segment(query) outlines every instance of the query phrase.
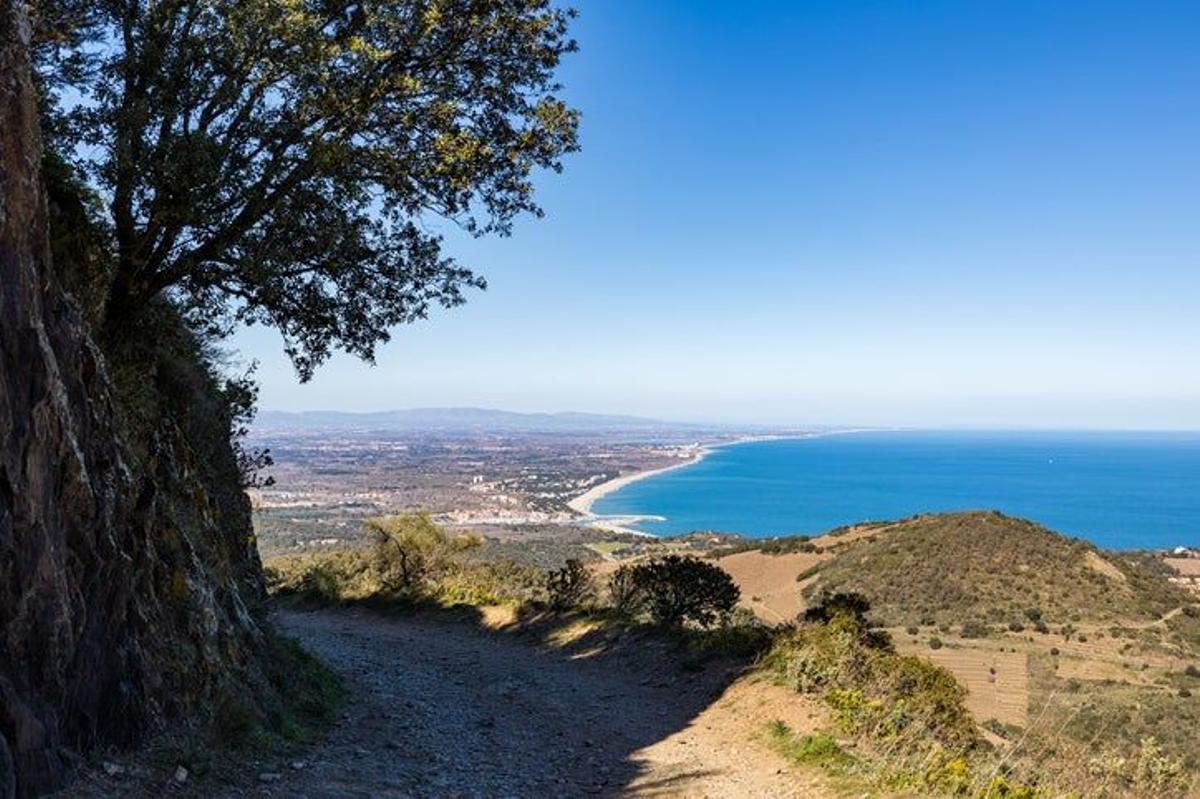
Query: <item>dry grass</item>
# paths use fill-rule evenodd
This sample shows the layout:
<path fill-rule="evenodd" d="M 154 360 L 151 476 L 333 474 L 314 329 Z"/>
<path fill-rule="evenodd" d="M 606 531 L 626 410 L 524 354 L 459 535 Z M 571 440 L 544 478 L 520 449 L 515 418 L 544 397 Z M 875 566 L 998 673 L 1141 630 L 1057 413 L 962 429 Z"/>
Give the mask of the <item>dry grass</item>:
<path fill-rule="evenodd" d="M 831 556 L 823 553 L 796 553 L 780 555 L 767 555 L 757 551 L 746 551 L 720 558 L 715 562 L 733 577 L 741 591 L 742 603 L 764 621 L 773 624 L 794 620 L 804 607 L 796 576 Z"/>
<path fill-rule="evenodd" d="M 915 639 L 893 630 L 898 651 L 924 657 L 952 673 L 967 690 L 966 705 L 978 722 L 995 719 L 1003 723 L 1024 727 L 1028 722 L 1029 695 L 1027 653 L 1003 651 L 995 648 L 974 646 L 970 641 L 957 641 L 937 650 L 931 650 L 925 637 Z"/>
<path fill-rule="evenodd" d="M 1181 575 L 1193 577 L 1200 577 L 1200 558 L 1164 558 L 1164 562 Z"/>

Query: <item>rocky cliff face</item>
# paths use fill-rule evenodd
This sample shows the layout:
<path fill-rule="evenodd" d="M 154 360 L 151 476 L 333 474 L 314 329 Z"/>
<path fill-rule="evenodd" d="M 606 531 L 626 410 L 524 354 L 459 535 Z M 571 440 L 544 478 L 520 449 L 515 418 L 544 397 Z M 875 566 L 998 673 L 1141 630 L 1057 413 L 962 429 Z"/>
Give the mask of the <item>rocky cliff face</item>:
<path fill-rule="evenodd" d="M 227 431 L 211 424 L 213 383 L 198 365 L 185 359 L 145 361 L 138 377 L 157 400 L 131 425 L 105 359 L 74 299 L 60 287 L 47 243 L 48 210 L 40 180 L 41 149 L 28 54 L 29 27 L 23 0 L 0 0 L 0 798 L 34 795 L 61 785 L 70 777 L 75 754 L 99 744 L 128 744 L 153 725 L 213 695 L 224 683 L 253 668 L 262 637 L 250 608 L 261 594 L 261 574 L 251 535 L 248 503 L 241 489 Z"/>

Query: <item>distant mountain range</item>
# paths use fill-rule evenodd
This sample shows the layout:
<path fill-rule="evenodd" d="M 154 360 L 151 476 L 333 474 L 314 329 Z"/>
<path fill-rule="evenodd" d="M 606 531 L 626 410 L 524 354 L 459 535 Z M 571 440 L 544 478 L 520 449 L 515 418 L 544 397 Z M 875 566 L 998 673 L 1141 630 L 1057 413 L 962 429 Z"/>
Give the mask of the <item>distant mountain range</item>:
<path fill-rule="evenodd" d="M 361 413 L 330 411 L 287 412 L 266 410 L 259 413 L 254 425 L 257 431 L 280 430 L 351 430 L 391 432 L 417 431 L 432 432 L 440 431 L 449 432 L 473 431 L 488 432 L 553 432 L 711 430 L 714 426 L 663 421 L 633 416 L 571 412 L 553 413 L 525 413 L 473 407 L 435 407 Z"/>

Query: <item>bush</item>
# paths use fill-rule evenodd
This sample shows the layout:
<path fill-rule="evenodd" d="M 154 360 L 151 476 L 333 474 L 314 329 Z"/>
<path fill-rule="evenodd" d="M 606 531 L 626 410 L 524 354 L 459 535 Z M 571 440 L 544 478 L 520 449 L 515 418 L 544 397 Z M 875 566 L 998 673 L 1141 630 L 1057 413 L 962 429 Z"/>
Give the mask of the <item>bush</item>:
<path fill-rule="evenodd" d="M 1187 676 L 1195 678 L 1200 678 L 1200 668 L 1193 664 L 1194 665 L 1188 665 L 1184 671 Z"/>
<path fill-rule="evenodd" d="M 962 638 L 982 638 L 990 635 L 990 628 L 984 623 L 977 621 L 968 621 L 962 625 L 961 634 Z"/>
<path fill-rule="evenodd" d="M 432 521 L 426 512 L 368 519 L 364 524 L 375 543 L 376 566 L 385 589 L 396 592 L 413 590 L 423 582 L 429 572 L 441 568 L 450 555 L 478 547 L 483 543 L 477 535 L 465 534 L 452 538 L 443 528 Z"/>
<path fill-rule="evenodd" d="M 666 625 L 677 626 L 689 621 L 705 628 L 731 612 L 740 597 L 740 591 L 729 574 L 714 564 L 690 556 L 668 555 L 632 566 L 632 581 L 637 590 L 644 596 L 646 607 L 656 622 Z"/>
<path fill-rule="evenodd" d="M 546 580 L 546 588 L 551 608 L 558 611 L 562 611 L 577 607 L 592 593 L 592 578 L 586 567 L 578 559 L 568 559 L 562 568 L 548 573 Z"/>
<path fill-rule="evenodd" d="M 910 626 L 906 628 L 907 634 L 911 636 L 916 636 L 919 632 L 919 628 L 915 626 Z"/>
<path fill-rule="evenodd" d="M 818 694 L 831 709 L 831 716 L 848 735 L 887 742 L 893 750 L 919 754 L 932 744 L 957 752 L 967 750 L 976 743 L 975 722 L 963 704 L 965 691 L 948 672 L 919 657 L 898 655 L 885 636 L 879 636 L 865 623 L 862 611 L 848 609 L 844 603 L 830 603 L 842 607 L 825 621 L 818 619 L 778 633 L 773 648 L 761 660 L 763 666 L 777 674 L 783 683 L 803 693 Z"/>
<path fill-rule="evenodd" d="M 811 622 L 827 622 L 839 615 L 847 615 L 861 622 L 865 622 L 866 616 L 870 609 L 870 604 L 866 597 L 861 594 L 852 592 L 840 592 L 822 597 L 818 603 L 804 611 L 804 620 Z"/>
<path fill-rule="evenodd" d="M 644 597 L 636 582 L 632 566 L 622 565 L 610 577 L 608 585 L 610 603 L 614 611 L 623 616 L 630 617 L 636 616 L 644 607 Z"/>
<path fill-rule="evenodd" d="M 336 603 L 340 598 L 340 580 L 336 571 L 326 564 L 314 564 L 307 569 L 300 578 L 298 589 L 298 593 L 304 600 L 321 604 Z"/>
<path fill-rule="evenodd" d="M 934 636 L 929 639 L 929 647 L 934 650 L 942 649 L 943 643 L 940 638 Z"/>

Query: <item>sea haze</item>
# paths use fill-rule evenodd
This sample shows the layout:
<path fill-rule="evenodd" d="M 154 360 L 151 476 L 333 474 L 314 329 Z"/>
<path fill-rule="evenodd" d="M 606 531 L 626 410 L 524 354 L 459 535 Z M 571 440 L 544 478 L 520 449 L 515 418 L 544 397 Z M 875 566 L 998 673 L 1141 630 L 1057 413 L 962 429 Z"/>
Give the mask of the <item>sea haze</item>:
<path fill-rule="evenodd" d="M 812 534 L 857 521 L 899 518 L 921 512 L 990 508 L 1034 520 L 1055 530 L 1111 548 L 1156 548 L 1200 544 L 1200 433 L 1050 433 L 868 432 L 722 446 L 699 464 L 640 480 L 600 499 L 592 508 L 597 514 L 658 516 L 665 520 L 640 522 L 633 527 L 653 534 L 673 534 L 697 530 L 717 530 L 759 537 L 787 534 Z"/>

